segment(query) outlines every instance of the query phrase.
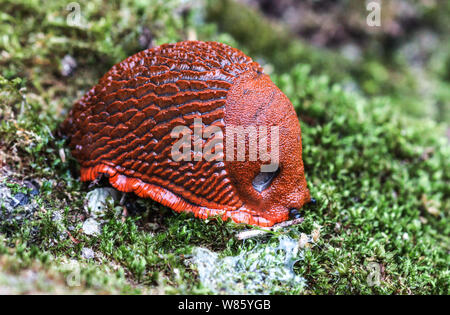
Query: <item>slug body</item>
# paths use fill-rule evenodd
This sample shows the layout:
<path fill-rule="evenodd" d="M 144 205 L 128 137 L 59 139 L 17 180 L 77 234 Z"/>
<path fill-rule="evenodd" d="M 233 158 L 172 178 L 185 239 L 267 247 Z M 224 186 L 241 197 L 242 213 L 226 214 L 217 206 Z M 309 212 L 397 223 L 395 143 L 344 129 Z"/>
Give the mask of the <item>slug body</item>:
<path fill-rule="evenodd" d="M 140 52 L 115 65 L 84 97 L 77 102 L 62 125 L 62 131 L 68 137 L 73 156 L 81 163 L 81 181 L 92 181 L 102 175 L 107 176 L 113 187 L 124 192 L 133 192 L 144 198 L 150 198 L 178 212 L 188 211 L 203 219 L 212 216 L 220 216 L 225 220 L 230 218 L 236 222 L 262 226 L 269 226 L 288 219 L 290 209 L 299 209 L 310 199 L 303 168 L 300 124 L 294 109 L 287 97 L 276 87 L 258 64 L 238 50 L 220 43 L 210 42 L 188 41 L 174 44 L 167 44 Z M 275 153 L 276 167 L 263 172 L 262 167 L 271 163 L 269 159 L 254 155 L 263 144 L 268 154 Z M 184 152 L 183 159 L 174 158 L 174 148 L 185 134 L 193 135 L 192 143 L 179 145 L 179 152 Z M 173 130 L 178 127 L 185 131 L 174 138 Z M 272 145 L 273 139 L 278 141 L 277 153 Z M 207 148 L 214 158 L 205 158 Z M 245 148 L 245 152 L 239 156 L 238 148 Z M 254 129 L 256 134 L 241 134 Z M 211 139 L 220 140 L 212 147 Z M 237 127 L 231 132 L 229 127 Z"/>

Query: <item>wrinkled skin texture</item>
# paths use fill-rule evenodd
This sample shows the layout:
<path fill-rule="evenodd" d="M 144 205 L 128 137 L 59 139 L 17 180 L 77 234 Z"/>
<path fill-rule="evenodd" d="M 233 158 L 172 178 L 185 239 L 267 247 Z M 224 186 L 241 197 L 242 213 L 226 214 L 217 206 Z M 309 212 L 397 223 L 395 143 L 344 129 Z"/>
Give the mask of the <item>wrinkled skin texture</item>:
<path fill-rule="evenodd" d="M 253 162 L 249 161 L 248 150 L 245 161 L 235 161 L 226 162 L 226 167 L 229 172 L 232 181 L 241 197 L 245 202 L 245 208 L 252 209 L 258 213 L 271 224 L 288 219 L 290 209 L 300 209 L 305 203 L 311 201 L 305 178 L 302 157 L 301 130 L 297 116 L 290 101 L 271 81 L 267 75 L 253 73 L 241 77 L 230 90 L 227 97 L 225 122 L 227 126 L 231 125 L 252 126 L 266 126 L 270 137 L 270 126 L 279 126 L 279 171 L 268 188 L 259 193 L 252 185 L 252 181 L 260 171 L 262 164 L 269 164 L 259 160 Z M 268 143 L 270 149 L 270 139 Z"/>
<path fill-rule="evenodd" d="M 133 192 L 144 198 L 150 198 L 178 212 L 184 211 L 193 212 L 196 217 L 203 218 L 217 216 L 237 222 L 263 226 L 269 226 L 287 219 L 290 208 L 299 208 L 310 199 L 303 171 L 300 125 L 291 103 L 263 72 L 260 66 L 238 50 L 220 43 L 190 41 L 164 45 L 143 51 L 114 66 L 85 96 L 76 103 L 61 127 L 61 132 L 67 136 L 73 156 L 81 163 L 81 181 L 91 181 L 105 175 L 114 188 L 126 192 Z M 227 161 L 226 152 L 224 160 L 176 161 L 171 154 L 171 149 L 178 139 L 171 137 L 171 131 L 178 126 L 184 126 L 194 131 L 194 120 L 202 118 L 203 130 L 211 125 L 225 130 L 227 125 L 258 126 L 280 126 L 280 171 L 266 189 L 260 192 L 254 189 L 252 181 L 260 171 L 261 161 Z M 200 144 L 204 151 L 207 142 L 204 138 Z M 192 158 L 196 155 L 191 151 Z"/>

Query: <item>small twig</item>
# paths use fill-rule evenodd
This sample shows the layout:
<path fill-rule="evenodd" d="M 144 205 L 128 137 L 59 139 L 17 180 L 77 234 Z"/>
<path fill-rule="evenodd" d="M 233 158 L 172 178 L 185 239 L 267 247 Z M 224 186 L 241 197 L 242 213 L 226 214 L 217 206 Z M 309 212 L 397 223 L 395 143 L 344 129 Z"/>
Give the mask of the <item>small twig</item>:
<path fill-rule="evenodd" d="M 303 222 L 304 218 L 300 218 L 292 220 L 281 222 L 269 228 L 252 229 L 243 231 L 235 235 L 238 240 L 243 240 L 263 235 L 269 233 L 291 226 L 299 224 Z"/>
<path fill-rule="evenodd" d="M 123 205 L 121 206 L 125 205 L 125 200 L 127 196 L 127 194 L 123 192 L 122 191 L 121 199 L 120 197 L 119 205 Z"/>
<path fill-rule="evenodd" d="M 122 222 L 125 222 L 126 218 L 128 215 L 128 211 L 125 205 L 123 206 L 122 219 L 121 217 Z"/>
<path fill-rule="evenodd" d="M 74 238 L 71 233 L 67 230 L 66 231 L 67 233 L 72 242 L 76 244 L 80 243 L 80 241 Z"/>

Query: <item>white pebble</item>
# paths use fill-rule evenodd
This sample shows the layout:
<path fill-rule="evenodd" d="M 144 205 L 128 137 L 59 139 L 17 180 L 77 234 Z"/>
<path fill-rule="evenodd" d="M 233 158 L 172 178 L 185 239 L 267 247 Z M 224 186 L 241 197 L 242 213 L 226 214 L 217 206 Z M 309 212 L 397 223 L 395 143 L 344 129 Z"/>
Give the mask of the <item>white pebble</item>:
<path fill-rule="evenodd" d="M 95 255 L 94 251 L 90 248 L 89 248 L 83 247 L 85 248 L 82 248 L 81 256 L 85 259 L 92 259 L 96 256 Z"/>
<path fill-rule="evenodd" d="M 83 223 L 83 227 L 82 228 L 85 234 L 90 235 L 99 235 L 100 233 L 100 225 L 95 219 L 91 218 L 89 218 Z"/>

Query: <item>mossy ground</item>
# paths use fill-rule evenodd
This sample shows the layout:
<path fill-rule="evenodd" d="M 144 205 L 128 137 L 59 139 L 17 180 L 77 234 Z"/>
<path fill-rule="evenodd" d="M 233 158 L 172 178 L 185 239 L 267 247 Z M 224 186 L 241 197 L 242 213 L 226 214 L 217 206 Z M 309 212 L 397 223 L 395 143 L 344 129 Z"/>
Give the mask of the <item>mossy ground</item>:
<path fill-rule="evenodd" d="M 89 215 L 84 209 L 85 197 L 90 188 L 78 181 L 78 166 L 55 131 L 72 104 L 114 64 L 147 46 L 193 38 L 221 41 L 241 49 L 262 62 L 272 73 L 272 79 L 288 96 L 298 112 L 302 126 L 305 167 L 310 190 L 317 203 L 306 205 L 302 210 L 305 222 L 283 232 L 294 238 L 313 233 L 315 241 L 304 249 L 304 260 L 294 266 L 294 271 L 308 281 L 303 289 L 279 286 L 277 293 L 347 294 L 351 293 L 406 294 L 449 294 L 450 206 L 450 150 L 447 136 L 450 50 L 443 43 L 426 72 L 435 88 L 431 94 L 422 94 L 418 83 L 402 62 L 387 65 L 370 55 L 359 66 L 346 61 L 334 52 L 313 47 L 292 37 L 281 28 L 274 27 L 253 11 L 235 10 L 231 1 L 192 2 L 178 1 L 80 1 L 81 27 L 68 26 L 66 2 L 27 0 L 13 1 L 1 0 L 0 30 L 0 189 L 14 195 L 20 193 L 29 197 L 30 203 L 12 208 L 2 204 L 0 215 L 0 292 L 113 293 L 209 293 L 199 282 L 195 267 L 184 263 L 196 245 L 206 247 L 224 256 L 235 255 L 260 243 L 269 245 L 277 242 L 278 235 L 240 242 L 233 235 L 244 227 L 229 222 L 197 220 L 188 215 L 179 215 L 151 201 L 138 201 L 146 211 L 123 218 L 120 205 L 111 204 L 104 216 L 105 223 L 99 236 L 89 236 L 82 232 L 83 220 Z M 371 261 L 380 265 L 381 283 L 372 287 L 368 281 Z M 66 55 L 75 59 L 76 67 L 71 75 L 63 75 Z M 82 256 L 83 247 L 95 251 L 95 258 L 87 259 Z M 349 77 L 361 88 L 348 91 Z M 33 195 L 27 182 L 39 187 L 39 194 Z"/>

